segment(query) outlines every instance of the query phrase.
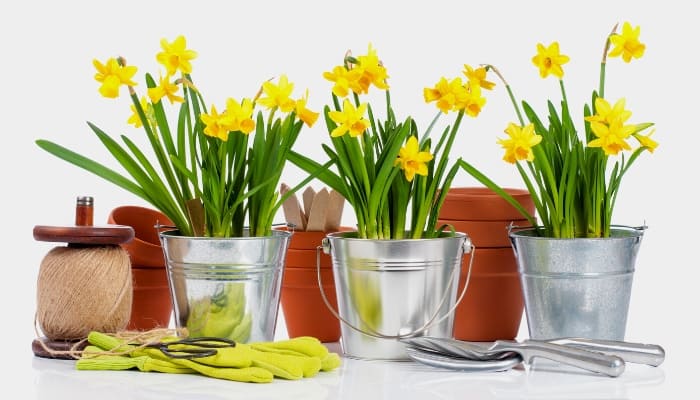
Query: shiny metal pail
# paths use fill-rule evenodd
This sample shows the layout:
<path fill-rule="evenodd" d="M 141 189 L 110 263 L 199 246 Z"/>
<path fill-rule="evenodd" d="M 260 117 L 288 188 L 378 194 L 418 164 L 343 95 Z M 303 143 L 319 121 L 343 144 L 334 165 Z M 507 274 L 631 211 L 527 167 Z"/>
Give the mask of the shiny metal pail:
<path fill-rule="evenodd" d="M 524 295 L 526 316 L 531 339 L 548 339 L 564 337 L 580 337 L 613 340 L 624 340 L 636 258 L 645 227 L 613 227 L 609 238 L 585 238 L 563 239 L 538 236 L 533 228 L 511 231 L 509 235 L 517 260 Z"/>
<path fill-rule="evenodd" d="M 229 338 L 239 342 L 273 341 L 278 310 L 284 262 L 291 232 L 274 230 L 271 236 L 261 237 L 250 237 L 220 238 L 180 236 L 177 230 L 160 232 L 160 238 L 167 264 L 168 276 L 173 301 L 175 321 L 178 328 L 187 328 L 189 335 L 193 337 L 209 336 Z"/>
<path fill-rule="evenodd" d="M 341 321 L 341 346 L 344 354 L 351 358 L 382 360 L 408 360 L 404 345 L 398 340 L 403 337 L 426 335 L 442 337 L 452 337 L 459 279 L 463 254 L 472 250 L 471 242 L 465 233 L 431 239 L 412 239 L 390 240 L 357 239 L 354 232 L 329 233 L 324 239 L 322 248 L 324 252 L 331 255 L 339 311 L 331 310 Z"/>

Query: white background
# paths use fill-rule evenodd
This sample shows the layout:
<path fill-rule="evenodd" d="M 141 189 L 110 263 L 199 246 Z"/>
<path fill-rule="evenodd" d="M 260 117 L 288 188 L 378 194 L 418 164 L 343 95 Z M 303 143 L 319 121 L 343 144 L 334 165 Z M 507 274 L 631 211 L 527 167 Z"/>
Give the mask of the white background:
<path fill-rule="evenodd" d="M 136 78 L 142 91 L 144 72 L 159 73 L 155 58 L 161 38 L 173 39 L 180 34 L 186 35 L 188 47 L 199 52 L 192 74 L 207 102 L 222 110 L 226 97 L 252 97 L 262 82 L 285 73 L 296 85 L 296 95 L 309 88 L 309 107 L 318 111 L 329 98 L 331 85 L 321 75 L 340 62 L 347 49 L 362 55 L 371 41 L 388 70 L 394 105 L 399 116 L 413 115 L 424 128 L 436 109 L 422 101 L 422 88 L 433 85 L 442 76 L 459 76 L 463 64 L 494 63 L 511 83 L 516 95 L 542 111 L 547 98 L 558 101 L 558 84 L 552 77 L 543 81 L 530 61 L 537 43 L 559 41 L 562 52 L 572 58 L 564 67 L 568 96 L 576 116 L 597 86 L 600 58 L 605 37 L 616 22 L 629 21 L 642 27 L 641 40 L 648 46 L 644 57 L 627 65 L 618 58 L 609 60 L 607 94 L 610 99 L 625 97 L 634 122 L 655 121 L 659 148 L 653 155 L 645 154 L 624 179 L 614 219 L 617 224 L 649 225 L 638 258 L 626 339 L 663 345 L 667 350 L 665 385 L 675 391 L 690 390 L 699 351 L 690 345 L 696 343 L 698 262 L 695 257 L 697 242 L 696 199 L 698 133 L 696 124 L 699 62 L 696 50 L 700 29 L 689 1 L 467 1 L 391 2 L 369 1 L 250 1 L 246 2 L 144 1 L 99 2 L 26 0 L 5 5 L 0 13 L 0 78 L 2 82 L 2 202 L 4 229 L 0 229 L 3 256 L 0 298 L 3 315 L 0 331 L 5 355 L 4 371 L 11 371 L 9 362 L 28 370 L 31 359 L 36 280 L 41 259 L 55 244 L 33 241 L 32 230 L 35 225 L 72 225 L 76 195 L 95 196 L 95 223 L 104 223 L 111 208 L 125 204 L 147 205 L 142 200 L 39 149 L 33 141 L 47 138 L 117 168 L 86 124 L 89 120 L 113 135 L 125 134 L 142 141 L 142 133 L 125 124 L 130 113 L 128 99 L 109 100 L 98 95 L 92 60 L 120 55 L 139 68 Z M 522 186 L 514 168 L 503 161 L 496 139 L 515 116 L 502 84 L 487 94 L 488 102 L 479 119 L 466 118 L 451 154 L 470 160 L 503 186 Z M 303 131 L 296 148 L 320 160 L 320 142 L 328 142 L 323 123 Z M 304 175 L 291 165 L 282 180 L 295 185 Z M 475 185 L 463 171 L 452 186 Z M 345 208 L 344 224 L 355 221 L 351 211 Z"/>

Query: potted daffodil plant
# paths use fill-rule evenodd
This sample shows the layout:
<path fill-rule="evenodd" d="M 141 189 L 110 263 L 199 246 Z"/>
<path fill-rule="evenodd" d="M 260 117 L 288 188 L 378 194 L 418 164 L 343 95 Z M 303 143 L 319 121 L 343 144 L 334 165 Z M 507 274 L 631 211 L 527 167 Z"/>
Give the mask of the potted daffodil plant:
<path fill-rule="evenodd" d="M 643 55 L 646 46 L 638 41 L 639 29 L 625 23 L 621 33 L 614 32 L 606 38 L 604 55 L 600 65 L 600 80 L 590 103 L 583 108 L 583 136 L 579 135 L 565 90 L 563 65 L 569 61 L 569 57 L 560 53 L 559 42 L 537 45 L 537 53 L 532 60 L 543 79 L 552 76 L 558 79 L 562 97 L 559 111 L 552 101 L 547 102 L 548 115 L 544 118 L 539 117 L 529 102 L 518 103 L 510 85 L 494 66 L 489 66 L 502 80 L 513 104 L 518 121 L 509 123 L 505 131 L 507 136 L 497 140 L 505 151 L 503 159 L 516 167 L 534 200 L 537 213 L 542 226 L 537 233 L 547 237 L 564 238 L 587 237 L 610 237 L 613 211 L 622 179 L 640 155 L 646 152 L 652 153 L 658 145 L 651 137 L 654 132 L 643 134 L 654 125 L 648 122 L 634 123 L 629 122 L 632 112 L 626 108 L 625 98 L 613 100 L 606 96 L 605 85 L 607 57 L 621 57 L 627 63 Z M 494 182 L 467 161 L 459 161 L 464 169 L 488 187 L 498 192 L 523 214 L 532 224 L 536 224 L 535 218 L 516 202 Z M 629 141 L 634 141 L 638 144 L 634 149 Z"/>
<path fill-rule="evenodd" d="M 192 74 L 196 51 L 188 49 L 185 37 L 179 36 L 172 41 L 161 39 L 161 51 L 155 56 L 162 69 L 158 77 L 145 73 L 145 88 L 139 95 L 138 84 L 134 79 L 137 69 L 121 57 L 93 61 L 100 94 L 107 98 L 117 98 L 126 90 L 131 102 L 132 113 L 127 122 L 142 130 L 151 146 L 150 153 L 139 148 L 127 134 L 115 139 L 90 121 L 88 126 L 127 174 L 120 173 L 104 164 L 48 140 L 37 140 L 39 147 L 128 191 L 150 203 L 173 223 L 175 229 L 160 232 L 160 239 L 169 268 L 172 297 L 178 327 L 187 327 L 190 335 L 228 337 L 237 340 L 272 340 L 278 306 L 282 267 L 290 233 L 272 229 L 274 217 L 285 199 L 313 178 L 313 173 L 307 180 L 280 197 L 277 189 L 287 158 L 304 125 L 313 126 L 319 114 L 306 108 L 307 96 L 292 98 L 294 86 L 285 75 L 263 83 L 256 96 L 239 99 L 228 98 L 223 106 L 208 105 Z M 246 301 L 246 297 L 253 294 L 259 298 Z M 244 268 L 251 263 L 260 268 Z"/>
<path fill-rule="evenodd" d="M 165 214 L 184 236 L 228 237 L 242 236 L 246 226 L 251 236 L 270 236 L 273 219 L 283 200 L 278 197 L 277 186 L 286 161 L 286 156 L 296 141 L 304 123 L 311 127 L 319 115 L 306 108 L 307 97 L 292 98 L 293 85 L 284 74 L 275 82 L 264 82 L 260 91 L 254 98 L 227 99 L 224 107 L 208 106 L 192 75 L 192 61 L 198 53 L 186 47 L 186 39 L 180 35 L 172 43 L 163 38 L 157 60 L 164 69 L 157 79 L 149 73 L 145 74 L 146 89 L 141 96 L 136 92 L 137 83 L 133 79 L 138 67 L 128 65 L 123 57 L 110 58 L 105 61 L 93 60 L 100 93 L 105 98 L 118 98 L 125 86 L 132 103 L 128 123 L 143 130 L 151 146 L 152 154 L 145 153 L 126 135 L 121 136 L 122 144 L 91 122 L 87 124 L 129 176 L 124 175 L 97 161 L 88 158 L 48 140 L 38 140 L 37 144 L 46 151 L 94 174 L 140 197 Z M 165 99 L 169 105 L 178 108 L 168 111 Z M 169 121 L 174 115 L 175 124 Z"/>
<path fill-rule="evenodd" d="M 332 83 L 331 100 L 323 112 L 330 143 L 322 146 L 333 166 L 317 175 L 320 180 L 343 195 L 353 209 L 357 224 L 356 231 L 329 233 L 323 241 L 323 250 L 332 256 L 339 311 L 336 315 L 342 322 L 341 333 L 344 352 L 352 356 L 375 359 L 402 359 L 407 357 L 398 339 L 421 332 L 438 336 L 451 336 L 462 253 L 472 251 L 467 235 L 438 225 L 438 213 L 460 164 L 450 160 L 450 152 L 465 116 L 477 117 L 485 103 L 478 74 L 468 78 L 443 78 L 432 87 L 425 88 L 423 95 L 426 102 L 435 102 L 439 110 L 427 129 L 422 131 L 411 116 L 402 117 L 392 108 L 388 70 L 370 44 L 366 53 L 358 56 L 347 53 L 340 64 L 325 72 L 323 77 Z M 322 164 L 292 150 L 289 157 L 293 163 L 309 173 L 319 170 Z M 455 119 L 437 135 L 432 134 L 440 117 L 452 113 Z M 373 107 L 368 99 L 371 90 L 383 92 L 383 106 Z M 425 320 L 415 319 L 418 314 L 431 316 Z"/>
<path fill-rule="evenodd" d="M 613 213 L 623 178 L 641 155 L 654 152 L 658 145 L 651 137 L 653 122 L 631 122 L 632 112 L 626 108 L 625 99 L 612 97 L 605 89 L 607 58 L 620 57 L 626 64 L 641 57 L 647 47 L 639 41 L 640 29 L 625 21 L 620 33 L 617 26 L 606 36 L 597 87 L 593 90 L 590 103 L 583 106 L 582 116 L 577 123 L 565 91 L 563 66 L 571 59 L 561 52 L 558 42 L 537 45 L 537 54 L 531 59 L 542 78 L 556 77 L 561 91 L 559 106 L 547 100 L 547 115 L 542 119 L 528 101 L 518 102 L 502 73 L 493 66 L 489 66 L 502 80 L 513 104 L 518 120 L 507 124 L 506 137 L 497 140 L 506 152 L 503 159 L 516 167 L 534 201 L 540 224 L 493 181 L 467 161 L 461 160 L 460 165 L 473 176 L 519 209 L 533 226 L 526 229 L 514 229 L 510 235 L 521 273 L 530 336 L 536 339 L 571 336 L 619 340 L 624 337 L 634 264 L 645 226 L 627 227 L 612 224 Z"/>

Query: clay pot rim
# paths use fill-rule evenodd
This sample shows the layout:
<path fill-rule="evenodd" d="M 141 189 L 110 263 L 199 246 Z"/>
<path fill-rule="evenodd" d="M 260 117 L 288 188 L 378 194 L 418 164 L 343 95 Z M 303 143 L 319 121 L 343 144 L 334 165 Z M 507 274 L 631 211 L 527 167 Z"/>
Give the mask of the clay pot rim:
<path fill-rule="evenodd" d="M 328 234 L 338 232 L 354 231 L 355 228 L 344 226 L 340 226 L 337 230 L 331 231 L 305 231 L 293 230 L 286 227 L 275 227 L 274 230 L 291 231 L 292 233 L 289 243 L 289 249 L 302 250 L 311 250 L 315 251 L 317 247 L 321 245 L 322 241 Z"/>
<path fill-rule="evenodd" d="M 482 248 L 487 248 L 510 247 L 511 243 L 508 235 L 507 226 L 512 223 L 514 226 L 530 226 L 529 221 L 525 219 L 505 220 L 484 220 L 480 221 L 476 220 L 453 220 L 440 218 L 437 222 L 439 227 L 443 224 L 449 224 L 453 226 L 456 231 L 461 231 L 468 235 L 477 249 Z"/>
<path fill-rule="evenodd" d="M 129 254 L 133 266 L 152 268 L 163 268 L 165 265 L 165 259 L 160 241 L 156 242 L 145 240 L 138 236 L 138 231 L 134 227 L 135 237 L 129 242 L 121 245 Z M 143 215 L 154 216 L 153 220 L 168 225 L 173 224 L 163 213 L 155 209 L 136 205 L 121 205 L 112 209 L 108 215 L 107 221 L 111 224 L 117 224 L 130 226 L 122 219 L 129 219 L 124 216 L 129 213 Z M 158 237 L 153 227 L 155 237 Z M 161 222 L 162 218 L 166 219 Z"/>
<path fill-rule="evenodd" d="M 523 217 L 515 219 L 507 219 L 485 220 L 468 220 L 456 219 L 442 218 L 438 218 L 438 227 L 442 223 L 456 223 L 457 225 L 462 224 L 482 224 L 487 223 L 485 224 L 492 223 L 497 224 L 510 223 L 514 223 L 523 222 L 527 224 L 527 225 L 523 227 L 530 227 L 528 220 Z"/>
<path fill-rule="evenodd" d="M 518 210 L 500 196 L 487 187 L 480 187 L 476 186 L 472 187 L 454 187 L 449 189 L 444 202 L 439 213 L 439 218 L 443 219 L 462 220 L 496 220 L 527 219 Z M 502 189 L 508 193 L 527 210 L 533 216 L 536 210 L 531 196 L 526 189 L 509 187 Z"/>
<path fill-rule="evenodd" d="M 316 249 L 298 249 L 288 248 L 285 257 L 285 268 L 306 268 L 316 270 Z M 331 257 L 321 251 L 321 260 L 320 269 L 330 269 L 332 265 Z"/>
<path fill-rule="evenodd" d="M 299 288 L 303 287 L 306 288 L 315 288 L 318 290 L 317 272 L 315 268 L 306 268 L 288 267 L 285 271 L 282 281 L 282 288 L 288 288 L 292 287 Z M 321 271 L 323 287 L 327 289 L 335 286 L 333 271 L 327 269 Z"/>
<path fill-rule="evenodd" d="M 501 197 L 490 189 L 486 187 L 476 187 L 465 186 L 463 187 L 451 187 L 448 191 L 448 196 L 454 199 L 458 199 L 477 196 L 492 197 L 500 199 Z M 530 193 L 527 189 L 511 187 L 504 187 L 503 190 L 517 199 L 519 197 L 530 197 Z"/>

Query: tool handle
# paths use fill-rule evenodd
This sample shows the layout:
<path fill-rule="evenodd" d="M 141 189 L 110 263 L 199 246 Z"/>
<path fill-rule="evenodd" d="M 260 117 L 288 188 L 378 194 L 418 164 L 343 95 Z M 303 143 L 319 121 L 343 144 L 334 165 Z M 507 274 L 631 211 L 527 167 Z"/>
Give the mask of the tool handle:
<path fill-rule="evenodd" d="M 663 363 L 665 356 L 665 351 L 660 345 L 628 342 L 621 341 L 566 337 L 547 341 L 547 342 L 569 346 L 573 346 L 583 349 L 620 357 L 626 362 L 649 365 L 656 367 Z"/>
<path fill-rule="evenodd" d="M 538 357 L 544 358 L 572 366 L 614 377 L 621 375 L 624 371 L 625 367 L 625 363 L 623 359 L 619 357 L 563 345 L 539 341 L 533 341 L 527 340 L 519 343 L 511 343 L 503 346 L 504 350 L 518 351 L 522 356 L 524 360 L 527 364 L 531 363 L 533 358 Z"/>

